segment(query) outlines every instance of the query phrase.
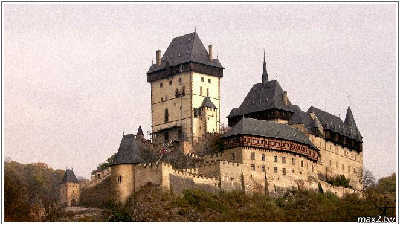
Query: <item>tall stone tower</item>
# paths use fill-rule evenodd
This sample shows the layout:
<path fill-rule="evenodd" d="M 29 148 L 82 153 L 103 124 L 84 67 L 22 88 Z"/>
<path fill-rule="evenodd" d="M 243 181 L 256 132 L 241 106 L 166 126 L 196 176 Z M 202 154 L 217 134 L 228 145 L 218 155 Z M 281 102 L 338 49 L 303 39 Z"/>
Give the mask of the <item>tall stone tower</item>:
<path fill-rule="evenodd" d="M 162 58 L 161 55 L 161 50 L 156 50 L 156 63 L 152 65 L 147 73 L 147 80 L 151 85 L 152 134 L 153 144 L 162 146 L 166 145 L 173 140 L 177 140 L 189 146 L 209 133 L 219 132 L 220 120 L 220 80 L 223 76 L 223 67 L 218 59 L 213 59 L 212 45 L 209 45 L 207 51 L 196 32 L 173 38 Z"/>
<path fill-rule="evenodd" d="M 79 204 L 80 194 L 80 187 L 79 182 L 76 177 L 73 171 L 74 170 L 66 169 L 66 171 L 62 179 L 60 187 L 60 196 L 61 206 L 65 207 L 76 206 Z"/>

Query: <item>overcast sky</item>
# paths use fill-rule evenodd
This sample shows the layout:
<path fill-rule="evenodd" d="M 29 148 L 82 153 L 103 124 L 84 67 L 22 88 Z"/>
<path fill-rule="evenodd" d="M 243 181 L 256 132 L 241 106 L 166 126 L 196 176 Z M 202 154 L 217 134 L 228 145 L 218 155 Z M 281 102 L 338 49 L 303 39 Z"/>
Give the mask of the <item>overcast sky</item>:
<path fill-rule="evenodd" d="M 226 117 L 233 107 L 238 107 L 254 83 L 261 82 L 263 50 L 266 49 L 267 69 L 271 79 L 276 79 L 287 92 L 290 101 L 305 111 L 312 105 L 344 119 L 349 104 L 364 141 L 364 166 L 378 178 L 389 175 L 396 170 L 396 83 L 396 4 L 388 4 L 236 4 L 75 4 L 5 4 L 3 8 L 3 75 L 4 143 L 3 156 L 22 163 L 43 162 L 56 169 L 73 168 L 78 176 L 90 177 L 90 172 L 118 150 L 123 133 L 136 133 L 140 124 L 145 132 L 151 132 L 150 84 L 146 82 L 146 75 L 158 48 L 164 53 L 173 38 L 196 30 L 205 47 L 212 43 L 214 51 L 225 68 L 221 84 L 221 121 L 227 124 Z"/>

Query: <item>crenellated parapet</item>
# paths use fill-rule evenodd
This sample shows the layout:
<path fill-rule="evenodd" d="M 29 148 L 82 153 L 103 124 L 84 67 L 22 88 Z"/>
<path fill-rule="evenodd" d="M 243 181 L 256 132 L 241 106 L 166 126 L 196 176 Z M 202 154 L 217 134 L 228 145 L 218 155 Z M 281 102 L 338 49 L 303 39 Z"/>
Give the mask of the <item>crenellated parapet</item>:
<path fill-rule="evenodd" d="M 218 160 L 222 160 L 223 158 L 223 153 L 221 152 L 219 153 L 212 154 L 208 155 L 205 155 L 203 158 L 203 160 L 207 161 Z"/>

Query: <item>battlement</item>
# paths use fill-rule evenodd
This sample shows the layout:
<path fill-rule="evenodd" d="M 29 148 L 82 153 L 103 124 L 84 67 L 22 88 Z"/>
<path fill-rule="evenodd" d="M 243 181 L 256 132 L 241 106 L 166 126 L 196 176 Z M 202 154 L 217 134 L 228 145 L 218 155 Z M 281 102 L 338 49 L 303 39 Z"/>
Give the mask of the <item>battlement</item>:
<path fill-rule="evenodd" d="M 136 166 L 138 166 L 144 168 L 150 168 L 155 167 L 159 168 L 157 167 L 161 166 L 173 169 L 173 166 L 168 163 L 162 162 L 154 162 L 150 163 L 141 163 Z"/>
<path fill-rule="evenodd" d="M 217 160 L 222 160 L 223 153 L 215 153 L 217 154 L 205 155 L 203 158 L 203 159 L 208 161 Z"/>
<path fill-rule="evenodd" d="M 187 178 L 196 178 L 209 179 L 214 181 L 217 182 L 219 181 L 219 178 L 213 177 L 209 177 L 201 175 L 194 173 L 189 172 L 185 170 L 174 170 L 173 172 L 176 174 L 180 175 Z"/>
<path fill-rule="evenodd" d="M 240 166 L 240 164 L 238 163 L 233 162 L 225 160 L 216 160 L 212 159 L 214 160 L 207 161 L 198 165 L 195 166 L 198 168 L 203 167 L 207 167 L 220 164 L 222 163 L 223 164 L 235 166 Z"/>

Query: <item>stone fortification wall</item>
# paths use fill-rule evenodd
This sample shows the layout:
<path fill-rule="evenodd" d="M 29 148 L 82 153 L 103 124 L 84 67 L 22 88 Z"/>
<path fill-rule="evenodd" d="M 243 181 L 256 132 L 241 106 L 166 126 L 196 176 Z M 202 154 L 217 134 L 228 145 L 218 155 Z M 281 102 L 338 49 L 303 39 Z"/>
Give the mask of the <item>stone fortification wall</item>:
<path fill-rule="evenodd" d="M 148 163 L 150 164 L 139 164 L 135 166 L 134 171 L 134 175 L 135 179 L 134 184 L 134 191 L 138 190 L 142 187 L 150 183 L 153 184 L 158 185 L 162 185 L 162 164 Z"/>
<path fill-rule="evenodd" d="M 80 189 L 81 187 L 81 190 L 90 188 L 96 186 L 100 184 L 107 178 L 110 176 L 111 176 L 111 167 L 108 167 L 108 168 L 102 171 L 96 172 L 96 174 L 92 175 L 90 181 L 87 181 L 81 184 Z"/>
<path fill-rule="evenodd" d="M 192 174 L 183 171 L 179 171 L 177 170 L 172 173 L 169 174 L 170 188 L 173 193 L 178 194 L 182 194 L 183 191 L 187 189 L 202 189 L 208 192 L 218 192 L 220 191 L 219 182 L 218 178 L 210 178 Z"/>
<path fill-rule="evenodd" d="M 321 187 L 323 188 L 324 192 L 329 191 L 335 194 L 339 197 L 342 197 L 346 194 L 356 194 L 361 195 L 355 189 L 342 187 L 338 186 L 333 186 L 327 182 L 321 181 Z M 316 189 L 318 189 L 318 184 L 317 187 Z"/>
<path fill-rule="evenodd" d="M 98 181 L 94 184 L 81 190 L 81 200 L 80 202 L 82 206 L 91 207 L 100 207 L 105 203 L 114 197 L 112 197 L 111 181 L 111 177 L 109 176 L 102 180 Z"/>

